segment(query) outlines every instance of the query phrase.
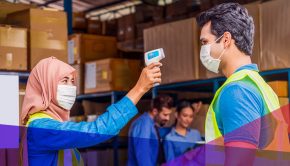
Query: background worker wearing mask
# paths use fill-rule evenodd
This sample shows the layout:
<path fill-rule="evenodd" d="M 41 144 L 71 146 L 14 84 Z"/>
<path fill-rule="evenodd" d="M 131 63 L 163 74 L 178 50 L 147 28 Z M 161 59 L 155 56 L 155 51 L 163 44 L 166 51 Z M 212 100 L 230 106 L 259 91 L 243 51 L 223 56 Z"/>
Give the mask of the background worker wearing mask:
<path fill-rule="evenodd" d="M 68 121 L 71 108 L 75 101 L 76 95 L 76 88 L 75 84 L 76 76 L 75 69 L 69 65 L 53 57 L 49 57 L 40 61 L 31 72 L 27 86 L 21 114 L 22 123 L 28 127 L 27 132 L 28 160 L 30 166 L 74 165 L 83 165 L 81 157 L 79 153 L 75 148 L 85 147 L 94 145 L 104 141 L 119 133 L 120 129 L 125 126 L 127 122 L 137 114 L 136 104 L 145 93 L 157 82 L 161 83 L 160 63 L 156 63 L 144 68 L 136 85 L 125 97 L 115 104 L 108 107 L 106 112 L 98 117 L 94 122 L 83 122 L 77 123 Z"/>
<path fill-rule="evenodd" d="M 180 101 L 176 108 L 175 116 L 176 118 L 176 123 L 168 134 L 166 135 L 164 143 L 164 148 L 166 159 L 166 161 L 170 161 L 183 154 L 190 149 L 194 147 L 195 143 L 202 140 L 199 131 L 195 129 L 190 129 L 189 127 L 193 121 L 194 115 L 194 114 L 198 112 L 202 104 L 202 102 L 198 103 L 198 108 L 194 109 L 190 102 L 186 101 Z"/>
<path fill-rule="evenodd" d="M 155 166 L 165 162 L 165 160 L 162 142 L 162 137 L 159 132 L 158 128 L 163 126 L 169 121 L 171 112 L 172 112 L 171 108 L 173 107 L 173 99 L 168 96 L 159 96 L 154 99 L 152 105 L 152 109 L 148 112 L 143 113 L 140 117 L 133 122 L 130 128 L 129 133 L 128 161 L 127 166 Z"/>
<path fill-rule="evenodd" d="M 261 118 L 265 116 L 272 116 L 274 111 L 279 110 L 279 103 L 276 95 L 259 74 L 257 65 L 252 63 L 251 59 L 254 41 L 254 27 L 253 18 L 249 16 L 247 10 L 242 6 L 236 3 L 225 3 L 214 7 L 202 13 L 197 17 L 197 21 L 201 29 L 200 39 L 201 43 L 200 59 L 204 66 L 209 70 L 216 73 L 222 72 L 227 78 L 226 82 L 221 87 L 216 93 L 207 114 L 206 123 L 205 139 L 208 144 L 217 144 L 226 146 L 226 156 L 225 165 L 252 165 L 255 154 L 255 149 L 266 149 L 273 138 L 273 122 Z M 234 147 L 244 148 L 244 151 L 239 151 L 239 155 L 236 155 L 235 148 L 229 148 Z"/>

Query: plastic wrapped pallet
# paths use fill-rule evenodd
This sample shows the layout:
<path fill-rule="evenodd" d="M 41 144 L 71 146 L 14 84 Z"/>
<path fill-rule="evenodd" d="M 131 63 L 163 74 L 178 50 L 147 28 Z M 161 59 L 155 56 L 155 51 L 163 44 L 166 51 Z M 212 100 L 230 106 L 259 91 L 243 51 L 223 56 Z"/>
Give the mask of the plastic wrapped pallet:
<path fill-rule="evenodd" d="M 266 70 L 286 68 L 290 68 L 290 51 L 289 47 L 290 39 L 290 18 L 289 20 L 290 12 L 290 0 L 274 0 L 276 1 L 271 1 L 260 4 L 261 22 L 261 51 L 262 49 L 261 56 L 261 69 Z"/>
<path fill-rule="evenodd" d="M 162 70 L 162 84 L 166 84 L 171 83 L 183 81 L 193 80 L 198 78 L 199 51 L 198 44 L 198 38 L 199 38 L 197 25 L 194 17 L 190 19 L 188 19 L 176 22 L 165 24 L 144 30 L 144 47 L 145 51 L 148 51 L 159 48 L 163 48 L 166 58 L 161 62 L 163 63 Z"/>

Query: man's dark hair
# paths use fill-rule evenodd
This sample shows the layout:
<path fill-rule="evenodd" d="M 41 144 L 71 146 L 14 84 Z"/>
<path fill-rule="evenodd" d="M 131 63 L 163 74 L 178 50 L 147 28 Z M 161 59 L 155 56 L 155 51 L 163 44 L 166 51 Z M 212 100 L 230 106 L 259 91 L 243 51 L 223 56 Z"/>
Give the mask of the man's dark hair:
<path fill-rule="evenodd" d="M 199 14 L 196 19 L 199 26 L 202 27 L 211 20 L 211 31 L 216 37 L 220 37 L 222 35 L 226 32 L 230 32 L 233 38 L 238 49 L 248 55 L 252 55 L 253 44 L 254 32 L 254 26 L 253 17 L 249 16 L 246 8 L 237 3 L 223 3 L 212 8 Z"/>
<path fill-rule="evenodd" d="M 154 99 L 153 100 L 152 104 L 152 108 L 156 108 L 159 112 L 161 112 L 163 107 L 166 108 L 170 109 L 172 108 L 174 103 L 172 98 L 169 96 L 165 95 L 161 95 L 159 96 Z"/>

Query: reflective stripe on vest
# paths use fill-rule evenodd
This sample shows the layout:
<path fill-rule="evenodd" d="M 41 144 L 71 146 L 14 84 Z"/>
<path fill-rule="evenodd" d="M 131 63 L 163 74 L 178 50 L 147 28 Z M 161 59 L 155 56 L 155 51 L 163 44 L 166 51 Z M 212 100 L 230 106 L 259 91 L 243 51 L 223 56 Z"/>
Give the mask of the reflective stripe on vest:
<path fill-rule="evenodd" d="M 218 127 L 218 126 L 215 114 L 214 105 L 221 91 L 224 87 L 230 83 L 241 80 L 247 77 L 250 79 L 259 90 L 261 92 L 267 111 L 265 116 L 270 113 L 272 114 L 268 116 L 273 116 L 275 121 L 278 125 L 275 130 L 276 140 L 271 142 L 275 142 L 275 145 L 272 144 L 271 150 L 280 150 L 286 147 L 283 147 L 288 144 L 288 147 L 285 149 L 289 149 L 289 142 L 287 134 L 287 126 L 283 117 L 282 113 L 278 111 L 280 107 L 278 97 L 270 87 L 263 79 L 258 72 L 250 70 L 241 70 L 231 75 L 222 86 L 218 89 L 210 106 L 206 117 L 205 128 L 205 138 L 207 143 L 211 143 L 220 145 L 224 144 L 222 135 Z M 280 139 L 281 140 L 277 140 L 277 138 Z"/>
<path fill-rule="evenodd" d="M 72 166 L 84 166 L 84 164 L 81 156 L 78 150 L 76 149 L 69 149 L 71 153 L 72 159 Z M 26 127 L 28 127 L 31 122 L 38 119 L 46 118 L 53 119 L 52 117 L 42 112 L 38 112 L 31 115 L 30 116 L 28 122 L 26 123 Z M 57 165 L 59 166 L 63 166 L 65 165 L 64 158 L 64 150 L 59 150 L 58 153 L 58 158 Z M 78 159 L 79 157 L 79 161 Z"/>

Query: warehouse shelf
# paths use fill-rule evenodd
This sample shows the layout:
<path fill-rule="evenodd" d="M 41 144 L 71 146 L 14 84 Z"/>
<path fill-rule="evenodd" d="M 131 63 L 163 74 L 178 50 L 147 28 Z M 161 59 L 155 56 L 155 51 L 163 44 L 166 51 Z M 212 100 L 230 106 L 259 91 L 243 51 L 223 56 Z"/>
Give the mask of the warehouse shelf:
<path fill-rule="evenodd" d="M 168 84 L 158 86 L 154 88 L 154 96 L 158 96 L 158 92 L 165 91 L 176 91 L 183 92 L 181 91 L 194 92 L 216 92 L 216 91 L 223 83 L 226 79 L 225 77 L 218 77 L 216 78 L 206 79 L 200 80 L 196 80 L 183 82 Z M 267 81 L 284 80 L 290 82 L 290 68 L 286 68 L 284 69 L 280 69 L 265 71 L 260 72 L 260 75 Z M 288 82 L 288 91 L 290 95 L 290 85 Z"/>
<path fill-rule="evenodd" d="M 89 100 L 99 102 L 109 102 L 113 103 L 120 97 L 124 96 L 127 92 L 123 91 L 112 91 L 108 92 L 104 92 L 96 93 L 86 94 L 78 95 L 76 99 L 79 101 L 84 100 Z"/>
<path fill-rule="evenodd" d="M 142 98 L 151 99 L 157 96 L 159 93 L 169 91 L 172 93 L 172 91 L 181 92 L 209 92 L 214 93 L 223 83 L 227 79 L 224 77 L 216 77 L 218 78 L 205 79 L 189 81 L 175 83 L 169 84 L 165 84 L 155 87 Z M 107 102 L 114 103 L 122 97 L 126 95 L 127 91 L 112 91 L 108 92 L 97 93 L 87 94 L 83 94 L 76 97 L 78 101 L 86 100 L 90 100 L 96 102 Z M 83 151 L 89 149 L 113 149 L 114 155 L 114 165 L 118 165 L 118 149 L 123 148 L 127 148 L 128 144 L 127 139 L 123 139 L 119 136 L 114 136 L 113 138 L 103 143 L 87 148 L 80 149 Z M 282 69 L 272 70 L 260 72 L 261 76 L 267 81 L 282 80 L 288 81 L 288 92 L 290 95 L 290 68 L 285 68 L 287 69 Z M 29 76 L 29 72 L 18 72 L 0 71 L 0 75 L 14 75 L 19 76 L 19 80 L 23 83 L 27 82 Z M 289 100 L 290 102 L 290 97 Z"/>

